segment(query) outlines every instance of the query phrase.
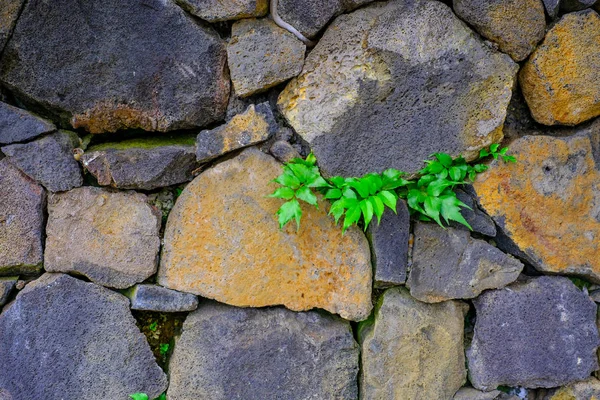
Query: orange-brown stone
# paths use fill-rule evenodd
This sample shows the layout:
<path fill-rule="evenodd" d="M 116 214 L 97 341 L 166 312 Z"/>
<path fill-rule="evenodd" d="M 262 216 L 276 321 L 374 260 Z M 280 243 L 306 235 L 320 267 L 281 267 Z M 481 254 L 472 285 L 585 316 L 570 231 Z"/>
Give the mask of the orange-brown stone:
<path fill-rule="evenodd" d="M 600 16 L 592 10 L 588 10 L 567 14 L 551 29 L 547 33 L 543 43 L 537 48 L 521 70 L 519 79 L 523 94 L 536 121 L 546 125 L 564 124 L 575 125 L 600 115 L 600 81 L 599 77 L 600 63 Z"/>
<path fill-rule="evenodd" d="M 594 159 L 590 137 L 583 134 L 563 138 L 544 136 L 526 136 L 513 142 L 510 149 L 518 161 L 512 164 L 494 162 L 489 170 L 479 176 L 474 185 L 482 205 L 503 231 L 518 247 L 536 268 L 549 272 L 581 275 L 600 283 L 600 172 Z"/>
<path fill-rule="evenodd" d="M 372 275 L 368 243 L 359 228 L 349 229 L 344 236 L 327 213 L 323 202 L 318 209 L 303 205 L 302 223 L 299 232 L 292 223 L 280 230 L 274 214 L 283 201 L 267 197 L 278 185 L 270 182 L 281 173 L 280 163 L 252 147 L 234 158 L 221 163 L 203 173 L 185 188 L 171 212 L 166 226 L 164 246 L 158 281 L 161 285 L 177 290 L 189 292 L 232 305 L 246 307 L 258 307 L 282 304 L 295 311 L 322 308 L 351 320 L 365 320 L 371 311 L 371 289 Z"/>

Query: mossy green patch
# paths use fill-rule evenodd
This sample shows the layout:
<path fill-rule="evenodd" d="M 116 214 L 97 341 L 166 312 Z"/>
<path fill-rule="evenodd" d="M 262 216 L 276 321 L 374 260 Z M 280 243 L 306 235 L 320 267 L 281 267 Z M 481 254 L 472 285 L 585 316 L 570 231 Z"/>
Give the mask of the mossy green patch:
<path fill-rule="evenodd" d="M 141 138 L 130 139 L 118 142 L 109 142 L 91 146 L 87 151 L 89 152 L 94 151 L 113 150 L 142 149 L 150 149 L 160 147 L 178 145 L 187 146 L 191 146 L 195 145 L 196 135 L 192 134 L 187 134 L 183 135 L 164 135 Z"/>

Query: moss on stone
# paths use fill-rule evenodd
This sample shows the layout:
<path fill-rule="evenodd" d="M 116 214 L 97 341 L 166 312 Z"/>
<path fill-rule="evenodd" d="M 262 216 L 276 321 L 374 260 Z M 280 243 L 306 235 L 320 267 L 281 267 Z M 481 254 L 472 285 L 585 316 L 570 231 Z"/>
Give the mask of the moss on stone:
<path fill-rule="evenodd" d="M 88 152 L 94 151 L 113 150 L 124 150 L 137 148 L 142 149 L 150 149 L 158 147 L 178 145 L 185 146 L 193 146 L 195 143 L 196 135 L 192 134 L 187 134 L 183 135 L 164 135 L 149 137 L 130 139 L 118 142 L 110 142 L 94 145 L 87 149 Z"/>

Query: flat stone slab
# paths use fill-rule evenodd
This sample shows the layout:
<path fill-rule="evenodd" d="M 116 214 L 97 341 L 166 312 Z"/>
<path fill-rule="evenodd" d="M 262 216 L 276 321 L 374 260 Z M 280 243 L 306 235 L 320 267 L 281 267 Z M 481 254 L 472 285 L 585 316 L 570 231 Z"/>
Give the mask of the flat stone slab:
<path fill-rule="evenodd" d="M 188 293 L 183 293 L 156 285 L 146 284 L 137 284 L 126 292 L 126 296 L 130 299 L 131 305 L 131 309 L 136 310 L 140 310 L 160 312 L 181 312 L 192 311 L 196 309 L 198 305 L 198 299 L 196 295 Z"/>
<path fill-rule="evenodd" d="M 57 129 L 51 122 L 41 118 L 22 109 L 0 102 L 0 144 L 8 144 L 30 140 L 42 134 L 53 132 Z"/>
<path fill-rule="evenodd" d="M 318 209 L 303 206 L 302 224 L 299 231 L 291 223 L 280 231 L 275 214 L 283 201 L 267 197 L 278 186 L 271 181 L 281 173 L 281 165 L 271 157 L 254 148 L 249 148 L 236 157 L 220 163 L 205 171 L 187 186 L 179 197 L 168 218 L 157 282 L 164 287 L 195 294 L 240 307 L 261 307 L 273 305 L 283 305 L 295 311 L 321 308 L 351 320 L 363 320 L 369 316 L 372 306 L 371 300 L 372 274 L 369 246 L 364 234 L 357 228 L 350 229 L 343 235 L 331 216 L 327 215 L 325 202 L 321 202 Z"/>
<path fill-rule="evenodd" d="M 50 196 L 48 202 L 48 215 L 46 247 L 44 258 L 44 268 L 50 272 L 71 272 L 84 275 L 94 282 L 106 286 L 119 289 L 127 288 L 145 280 L 156 272 L 160 244 L 159 233 L 161 216 L 159 211 L 148 204 L 147 196 L 141 193 L 129 192 L 114 192 L 101 188 L 86 186 Z"/>
<path fill-rule="evenodd" d="M 585 379 L 598 368 L 597 348 L 600 342 L 596 325 L 596 304 L 565 277 L 538 277 L 528 281 L 515 283 L 503 289 L 486 291 L 473 301 L 477 315 L 473 340 L 467 352 L 470 381 L 476 389 L 491 390 L 501 385 L 513 387 L 519 386 L 527 388 L 549 388 L 561 386 Z"/>
<path fill-rule="evenodd" d="M 167 395 L 171 400 L 194 399 L 228 400 L 233 399 L 271 399 L 294 400 L 308 399 L 331 400 L 336 399 L 353 400 L 358 398 L 357 380 L 359 349 L 353 337 L 349 323 L 339 318 L 316 312 L 297 313 L 281 308 L 244 309 L 211 302 L 205 302 L 184 321 L 182 336 L 177 339 L 169 364 L 170 383 Z"/>
<path fill-rule="evenodd" d="M 12 400 L 46 399 L 51 400 L 80 400 L 84 397 L 108 399 L 126 399 L 131 393 L 144 392 L 154 399 L 167 388 L 167 377 L 156 363 L 145 336 L 140 332 L 130 312 L 127 298 L 119 294 L 92 283 L 87 283 L 63 274 L 47 274 L 26 286 L 17 296 L 16 300 L 4 309 L 0 317 L 0 363 L 2 370 L 0 377 L 0 398 Z"/>
<path fill-rule="evenodd" d="M 290 82 L 279 96 L 278 105 L 283 115 L 299 135 L 310 144 L 319 162 L 319 166 L 326 175 L 358 176 L 391 168 L 413 173 L 421 169 L 424 161 L 433 153 L 442 151 L 457 157 L 460 153 L 470 160 L 477 158 L 480 149 L 503 139 L 502 128 L 518 66 L 506 55 L 490 49 L 443 2 L 426 0 L 379 2 L 335 19 L 306 59 L 302 73 Z"/>
<path fill-rule="evenodd" d="M 180 5 L 183 9 L 200 18 L 210 22 L 217 22 L 231 20 L 235 20 L 245 18 L 265 16 L 268 12 L 269 8 L 269 0 L 176 0 L 176 3 Z"/>
<path fill-rule="evenodd" d="M 0 276 L 8 276 L 18 274 L 29 274 L 37 272 L 41 269 L 43 254 L 42 240 L 44 227 L 44 210 L 46 203 L 46 195 L 43 188 L 9 163 L 8 158 L 3 158 L 0 162 Z"/>
<path fill-rule="evenodd" d="M 63 0 L 59 2 L 30 1 L 26 3 L 11 38 L 4 49 L 0 65 L 0 81 L 22 101 L 74 128 L 80 128 L 92 133 L 112 132 L 128 129 L 141 129 L 149 131 L 164 131 L 201 127 L 220 120 L 224 117 L 230 86 L 227 70 L 225 43 L 213 29 L 194 20 L 172 1 L 152 0 L 106 0 L 99 3 L 82 3 L 77 0 Z M 64 28 L 68 18 L 69 29 Z"/>

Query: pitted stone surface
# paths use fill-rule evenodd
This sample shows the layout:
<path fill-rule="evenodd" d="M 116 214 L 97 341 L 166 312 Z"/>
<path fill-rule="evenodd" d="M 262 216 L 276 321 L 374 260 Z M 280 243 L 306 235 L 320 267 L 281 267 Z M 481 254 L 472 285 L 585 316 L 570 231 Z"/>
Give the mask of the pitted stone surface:
<path fill-rule="evenodd" d="M 10 105 L 0 101 L 0 144 L 9 144 L 29 140 L 43 134 L 52 132 L 57 129 L 51 122 L 41 118 L 22 109 Z"/>
<path fill-rule="evenodd" d="M 192 311 L 196 309 L 198 305 L 198 300 L 197 296 L 189 293 L 184 293 L 162 287 L 157 285 L 143 284 L 137 284 L 125 293 L 130 300 L 131 304 L 131 309 L 138 310 L 142 310 L 160 312 L 179 312 Z"/>

